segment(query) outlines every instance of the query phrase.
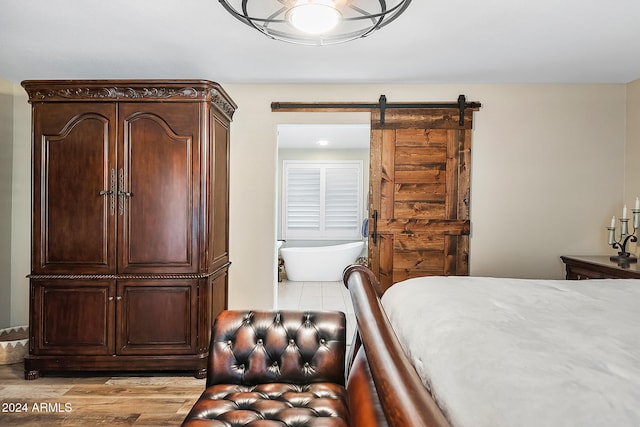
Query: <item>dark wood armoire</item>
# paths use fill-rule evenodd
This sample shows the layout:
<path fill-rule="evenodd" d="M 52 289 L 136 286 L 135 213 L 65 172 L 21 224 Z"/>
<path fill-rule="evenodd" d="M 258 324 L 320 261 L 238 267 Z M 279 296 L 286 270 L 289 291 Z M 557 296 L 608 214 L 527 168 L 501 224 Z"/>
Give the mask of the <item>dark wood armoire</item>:
<path fill-rule="evenodd" d="M 198 377 L 204 377 L 212 320 L 227 305 L 229 169 L 229 127 L 236 105 L 216 82 L 196 80 L 143 81 L 95 80 L 87 81 L 23 81 L 32 107 L 32 253 L 30 281 L 30 349 L 25 361 L 25 378 L 34 379 L 46 371 L 111 370 L 193 370 Z"/>

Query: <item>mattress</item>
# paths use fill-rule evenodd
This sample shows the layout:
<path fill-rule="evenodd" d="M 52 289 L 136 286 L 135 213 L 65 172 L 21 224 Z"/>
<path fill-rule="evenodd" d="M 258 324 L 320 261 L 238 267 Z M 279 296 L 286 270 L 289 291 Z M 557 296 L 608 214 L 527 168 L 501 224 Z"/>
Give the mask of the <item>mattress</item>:
<path fill-rule="evenodd" d="M 593 280 L 589 281 L 539 280 L 469 277 L 423 277 L 398 283 L 387 290 L 382 299 L 383 305 L 405 352 L 453 427 L 574 426 L 640 426 L 640 280 Z"/>

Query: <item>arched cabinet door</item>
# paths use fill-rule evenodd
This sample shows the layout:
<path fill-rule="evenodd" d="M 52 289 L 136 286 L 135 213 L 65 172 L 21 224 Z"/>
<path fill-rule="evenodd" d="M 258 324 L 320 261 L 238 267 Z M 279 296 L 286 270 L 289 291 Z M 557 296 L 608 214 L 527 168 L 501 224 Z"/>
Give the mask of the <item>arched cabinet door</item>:
<path fill-rule="evenodd" d="M 120 107 L 121 131 L 118 158 L 118 273 L 196 273 L 198 269 L 198 239 L 194 236 L 198 233 L 200 199 L 199 158 L 199 110 L 197 104 L 167 103 L 130 103 Z"/>
<path fill-rule="evenodd" d="M 76 273 L 95 274 L 115 272 L 115 161 L 116 107 L 114 103 L 92 104 L 64 103 L 48 104 L 34 104 L 34 119 L 33 176 L 34 182 L 32 235 L 33 243 L 32 272 L 36 274 L 57 273 Z"/>

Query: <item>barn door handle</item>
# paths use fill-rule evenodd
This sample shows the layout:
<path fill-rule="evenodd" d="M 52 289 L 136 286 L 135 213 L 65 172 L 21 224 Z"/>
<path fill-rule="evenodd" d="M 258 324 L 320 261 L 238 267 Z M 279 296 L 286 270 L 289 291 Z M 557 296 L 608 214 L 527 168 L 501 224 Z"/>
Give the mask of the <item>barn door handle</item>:
<path fill-rule="evenodd" d="M 373 229 L 372 240 L 375 246 L 376 244 L 377 246 L 377 236 L 378 238 L 377 230 L 377 226 L 378 214 L 377 210 L 374 210 L 373 215 Z"/>

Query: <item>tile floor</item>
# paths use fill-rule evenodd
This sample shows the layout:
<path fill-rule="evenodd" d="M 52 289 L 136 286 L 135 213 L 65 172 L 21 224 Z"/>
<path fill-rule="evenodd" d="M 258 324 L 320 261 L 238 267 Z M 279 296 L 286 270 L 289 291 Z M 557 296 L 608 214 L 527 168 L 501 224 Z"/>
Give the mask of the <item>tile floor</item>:
<path fill-rule="evenodd" d="M 347 319 L 347 345 L 350 345 L 355 329 L 356 322 L 352 304 L 348 290 L 341 281 L 335 282 L 299 282 L 284 280 L 278 283 L 278 295 L 277 308 L 285 310 L 287 309 L 316 310 L 335 310 L 345 312 Z"/>

